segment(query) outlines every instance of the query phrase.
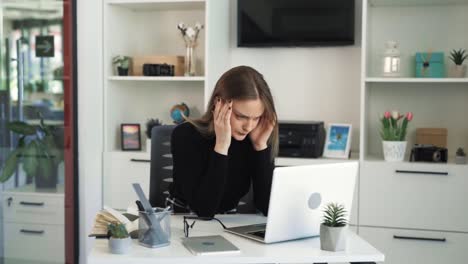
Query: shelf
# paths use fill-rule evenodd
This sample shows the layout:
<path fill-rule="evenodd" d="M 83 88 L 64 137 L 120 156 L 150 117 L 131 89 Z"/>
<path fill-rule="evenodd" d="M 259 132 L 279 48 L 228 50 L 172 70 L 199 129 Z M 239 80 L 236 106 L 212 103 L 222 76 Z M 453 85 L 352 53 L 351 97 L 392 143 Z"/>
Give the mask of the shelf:
<path fill-rule="evenodd" d="M 138 76 L 110 76 L 107 80 L 114 81 L 161 81 L 168 82 L 166 81 L 181 82 L 179 81 L 186 82 L 201 82 L 205 80 L 205 76 L 184 77 L 186 76 L 166 77 L 158 77 Z"/>
<path fill-rule="evenodd" d="M 394 7 L 411 6 L 437 6 L 460 5 L 468 5 L 468 1 L 466 0 L 389 0 L 369 0 L 370 6 L 375 7 L 389 7 L 396 6 Z"/>
<path fill-rule="evenodd" d="M 367 83 L 468 83 L 468 78 L 394 78 L 388 77 L 390 78 L 380 77 L 369 77 L 365 79 L 366 84 Z"/>
<path fill-rule="evenodd" d="M 186 10 L 204 10 L 205 0 L 109 0 L 105 3 L 112 5 L 116 5 L 128 8 L 135 11 L 160 11 L 179 10 L 177 11 Z"/>
<path fill-rule="evenodd" d="M 468 164 L 456 164 L 455 161 L 455 157 L 449 154 L 447 163 L 426 162 L 411 162 L 409 161 L 409 157 L 405 157 L 404 161 L 398 162 L 391 162 L 389 163 L 402 164 L 409 164 L 426 165 L 430 165 L 435 166 L 433 165 L 444 166 L 448 165 L 467 166 L 468 168 Z M 367 155 L 364 160 L 366 162 L 388 162 L 384 160 L 383 156 L 375 155 Z"/>
<path fill-rule="evenodd" d="M 293 166 L 310 165 L 319 164 L 340 163 L 358 161 L 359 159 L 359 154 L 354 155 L 354 153 L 353 152 L 350 159 L 336 159 L 320 157 L 321 158 L 299 158 L 283 157 L 279 157 L 275 158 L 275 166 Z"/>

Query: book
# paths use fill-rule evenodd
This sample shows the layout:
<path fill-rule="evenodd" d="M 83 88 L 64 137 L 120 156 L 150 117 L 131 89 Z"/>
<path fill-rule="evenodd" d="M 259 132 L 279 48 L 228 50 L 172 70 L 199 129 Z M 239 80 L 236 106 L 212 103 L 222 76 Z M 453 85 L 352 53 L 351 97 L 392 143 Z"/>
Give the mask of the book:
<path fill-rule="evenodd" d="M 192 254 L 201 256 L 205 255 L 228 254 L 236 253 L 240 253 L 240 250 L 233 244 L 222 236 L 220 235 L 216 235 L 214 236 L 202 236 L 194 237 L 182 238 L 182 243 Z"/>
<path fill-rule="evenodd" d="M 114 209 L 104 205 L 104 209 L 98 212 L 95 218 L 93 227 L 90 234 L 88 235 L 89 237 L 104 238 L 108 238 L 108 224 L 117 222 L 124 224 L 128 232 L 132 238 L 138 238 L 138 216 L 130 213 L 122 213 Z"/>

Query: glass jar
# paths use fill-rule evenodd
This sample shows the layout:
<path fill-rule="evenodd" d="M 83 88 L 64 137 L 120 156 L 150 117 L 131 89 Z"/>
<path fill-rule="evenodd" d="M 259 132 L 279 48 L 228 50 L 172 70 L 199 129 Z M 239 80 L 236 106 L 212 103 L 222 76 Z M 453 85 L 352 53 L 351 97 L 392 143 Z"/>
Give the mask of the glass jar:
<path fill-rule="evenodd" d="M 400 70 L 401 64 L 400 66 L 401 61 L 400 52 L 398 48 L 398 43 L 395 41 L 387 41 L 385 45 L 385 50 L 383 54 L 382 63 L 382 72 L 383 76 L 388 77 L 396 77 L 401 76 L 401 68 Z"/>

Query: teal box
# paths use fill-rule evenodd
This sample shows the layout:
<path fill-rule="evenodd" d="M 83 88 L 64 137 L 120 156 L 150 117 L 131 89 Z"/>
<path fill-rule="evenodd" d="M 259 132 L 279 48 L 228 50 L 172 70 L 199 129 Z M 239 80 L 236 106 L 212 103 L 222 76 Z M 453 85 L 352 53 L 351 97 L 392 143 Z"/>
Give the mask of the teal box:
<path fill-rule="evenodd" d="M 444 54 L 443 52 L 416 52 L 416 77 L 421 78 L 441 78 L 445 77 Z"/>

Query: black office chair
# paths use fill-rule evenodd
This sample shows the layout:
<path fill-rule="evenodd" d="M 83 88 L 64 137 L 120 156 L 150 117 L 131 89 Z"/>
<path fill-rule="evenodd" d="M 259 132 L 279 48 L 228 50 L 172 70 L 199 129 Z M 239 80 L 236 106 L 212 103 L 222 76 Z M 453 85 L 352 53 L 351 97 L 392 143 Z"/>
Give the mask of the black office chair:
<path fill-rule="evenodd" d="M 173 165 L 171 149 L 170 143 L 171 139 L 171 134 L 176 125 L 164 125 L 160 126 L 156 126 L 152 128 L 151 139 L 151 154 L 150 177 L 150 186 L 149 201 L 153 207 L 166 207 L 166 198 L 169 197 L 169 186 L 173 181 L 173 170 L 172 172 Z M 252 186 L 249 192 L 241 199 L 236 210 L 233 210 L 233 213 L 255 213 L 256 211 L 253 200 Z"/>
<path fill-rule="evenodd" d="M 166 199 L 169 195 L 168 187 L 173 180 L 173 174 L 172 170 L 173 164 L 170 144 L 172 132 L 176 125 L 162 125 L 153 127 L 151 133 L 151 153 L 150 176 L 150 186 L 149 201 L 153 207 L 165 207 Z"/>

